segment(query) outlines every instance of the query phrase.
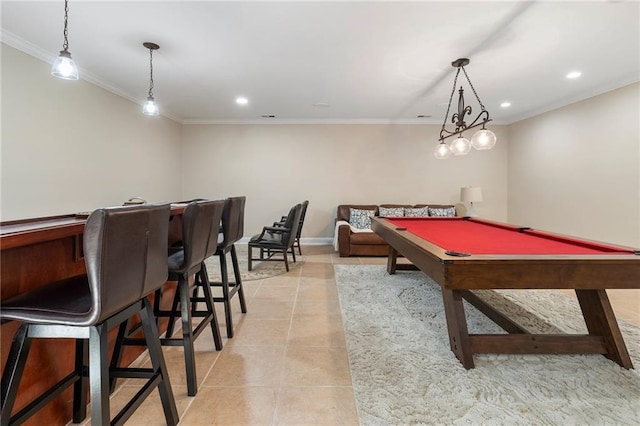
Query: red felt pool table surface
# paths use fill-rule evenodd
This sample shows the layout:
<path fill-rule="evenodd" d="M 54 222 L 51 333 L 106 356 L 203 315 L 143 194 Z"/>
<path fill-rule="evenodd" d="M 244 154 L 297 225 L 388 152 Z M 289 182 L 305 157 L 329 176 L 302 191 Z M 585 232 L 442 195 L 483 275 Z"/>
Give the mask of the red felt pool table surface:
<path fill-rule="evenodd" d="M 565 254 L 569 255 L 588 254 L 632 254 L 633 250 L 625 248 L 567 237 L 552 234 L 520 227 L 476 219 L 462 218 L 433 218 L 386 218 L 389 222 L 415 235 L 441 247 L 446 250 L 474 254 Z"/>

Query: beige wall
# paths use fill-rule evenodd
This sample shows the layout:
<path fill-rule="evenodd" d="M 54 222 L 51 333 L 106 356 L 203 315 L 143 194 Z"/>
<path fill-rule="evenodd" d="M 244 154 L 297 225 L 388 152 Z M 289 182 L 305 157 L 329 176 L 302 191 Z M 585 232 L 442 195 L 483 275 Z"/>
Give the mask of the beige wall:
<path fill-rule="evenodd" d="M 336 206 L 345 203 L 458 203 L 460 186 L 482 186 L 485 202 L 475 205 L 481 216 L 504 221 L 507 216 L 507 136 L 504 127 L 492 126 L 498 137 L 498 145 L 491 151 L 472 151 L 468 156 L 436 161 L 433 155 L 439 131 L 437 125 L 184 125 L 183 130 L 183 176 L 185 198 L 247 195 L 246 236 L 251 236 L 283 214 L 296 202 L 309 198 L 310 204 L 302 238 L 332 237 Z"/>
<path fill-rule="evenodd" d="M 84 81 L 65 81 L 50 76 L 50 65 L 2 43 L 2 104 L 1 220 L 7 220 L 70 213 L 89 210 L 106 205 L 116 205 L 133 196 L 141 196 L 150 201 L 176 200 L 181 198 L 180 124 L 162 117 L 146 117 L 141 112 L 141 106 Z M 147 90 L 141 86 L 141 95 Z"/>
<path fill-rule="evenodd" d="M 508 201 L 509 222 L 604 241 L 640 247 L 640 84 L 635 84 L 513 124 L 509 128 L 509 146 Z"/>
<path fill-rule="evenodd" d="M 140 106 L 84 81 L 69 82 L 50 77 L 47 64 L 2 44 L 1 219 L 6 220 L 83 211 L 106 205 L 115 205 L 132 196 L 141 196 L 153 202 L 201 197 L 218 198 L 242 194 L 248 196 L 245 237 L 251 235 L 283 214 L 295 203 L 308 198 L 311 203 L 303 238 L 331 238 L 336 205 L 343 203 L 457 203 L 461 185 L 482 186 L 485 201 L 476 205 L 481 217 L 633 246 L 640 246 L 640 166 L 639 83 L 507 126 L 490 126 L 499 137 L 495 149 L 438 162 L 433 156 L 439 125 L 181 125 L 163 117 L 146 117 L 140 113 Z"/>

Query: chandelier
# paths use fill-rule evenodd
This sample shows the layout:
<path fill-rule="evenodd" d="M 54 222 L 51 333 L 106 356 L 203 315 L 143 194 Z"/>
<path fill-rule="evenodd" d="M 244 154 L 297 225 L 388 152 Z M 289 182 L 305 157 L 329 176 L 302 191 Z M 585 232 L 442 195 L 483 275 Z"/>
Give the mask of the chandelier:
<path fill-rule="evenodd" d="M 478 150 L 483 150 L 490 149 L 496 144 L 496 136 L 492 131 L 485 129 L 485 124 L 491 121 L 489 113 L 483 105 L 464 68 L 470 61 L 466 58 L 461 58 L 452 62 L 452 66 L 457 68 L 452 90 L 439 139 L 440 142 L 434 153 L 436 159 L 447 159 L 451 154 L 458 155 L 465 155 L 469 153 L 472 147 Z M 462 86 L 460 85 L 458 101 L 458 111 L 451 116 L 451 121 L 455 126 L 454 131 L 446 130 L 446 126 L 453 97 L 457 84 L 457 80 L 461 70 L 462 70 L 480 106 L 481 110 L 475 119 L 469 124 L 466 123 L 465 116 L 471 116 L 472 112 L 472 106 L 465 106 L 464 93 Z M 470 140 L 463 136 L 463 132 L 482 125 L 482 128 L 474 134 Z M 457 137 L 448 145 L 444 140 L 457 135 Z"/>

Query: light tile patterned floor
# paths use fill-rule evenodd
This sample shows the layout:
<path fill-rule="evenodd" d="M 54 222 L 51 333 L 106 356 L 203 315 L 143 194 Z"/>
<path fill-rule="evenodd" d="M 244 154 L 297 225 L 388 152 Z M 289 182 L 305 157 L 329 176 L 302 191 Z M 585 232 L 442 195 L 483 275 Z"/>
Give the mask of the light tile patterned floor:
<path fill-rule="evenodd" d="M 199 389 L 195 397 L 187 397 L 182 348 L 163 348 L 182 425 L 357 425 L 358 418 L 351 380 L 344 334 L 332 264 L 386 264 L 386 258 L 339 258 L 330 246 L 304 246 L 304 264 L 290 273 L 258 281 L 248 281 L 244 283 L 249 313 L 241 314 L 237 297 L 233 300 L 235 335 L 234 339 L 224 339 L 224 350 L 215 352 L 211 333 L 203 332 L 196 342 L 197 374 Z M 640 291 L 622 290 L 609 292 L 617 316 L 640 326 Z M 153 396 L 143 403 L 127 424 L 148 426 L 165 424 L 157 391 Z M 119 387 L 112 398 L 113 410 L 123 405 L 138 389 L 132 380 Z M 225 337 L 223 309 L 216 303 L 222 333 Z M 574 298 L 573 291 L 560 292 Z"/>

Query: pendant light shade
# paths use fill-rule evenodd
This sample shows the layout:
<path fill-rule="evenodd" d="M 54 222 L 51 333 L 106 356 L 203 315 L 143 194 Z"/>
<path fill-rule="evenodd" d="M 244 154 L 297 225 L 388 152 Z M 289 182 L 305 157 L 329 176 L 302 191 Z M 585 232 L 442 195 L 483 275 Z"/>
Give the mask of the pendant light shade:
<path fill-rule="evenodd" d="M 471 141 L 471 145 L 477 150 L 485 150 L 490 149 L 494 147 L 496 143 L 496 138 L 495 134 L 491 131 L 486 129 L 482 129 L 475 133 L 472 137 Z"/>
<path fill-rule="evenodd" d="M 79 75 L 77 67 L 70 54 L 67 50 L 62 50 L 56 59 L 53 64 L 51 72 L 52 75 L 59 78 L 69 80 L 79 80 Z"/>
<path fill-rule="evenodd" d="M 152 96 L 150 96 L 144 104 L 143 107 L 143 113 L 146 115 L 154 116 L 159 115 L 159 109 L 157 104 Z"/>
<path fill-rule="evenodd" d="M 144 42 L 143 45 L 145 48 L 149 49 L 150 57 L 150 84 L 149 88 L 148 97 L 146 101 L 143 106 L 143 114 L 153 116 L 159 115 L 159 108 L 154 98 L 152 90 L 154 86 L 153 75 L 153 51 L 159 49 L 159 45 L 151 42 Z"/>
<path fill-rule="evenodd" d="M 447 145 L 444 141 L 439 144 L 434 153 L 435 158 L 440 159 L 447 159 L 452 153 L 448 145 Z"/>
<path fill-rule="evenodd" d="M 466 155 L 470 152 L 471 148 L 471 144 L 469 140 L 465 138 L 460 135 L 459 137 L 452 141 L 449 147 L 455 156 Z"/>
<path fill-rule="evenodd" d="M 65 0 L 65 6 L 64 27 L 63 36 L 64 34 L 63 50 L 60 51 L 58 58 L 54 61 L 51 72 L 52 75 L 59 78 L 69 80 L 78 80 L 79 76 L 78 69 L 68 50 L 68 0 Z"/>

